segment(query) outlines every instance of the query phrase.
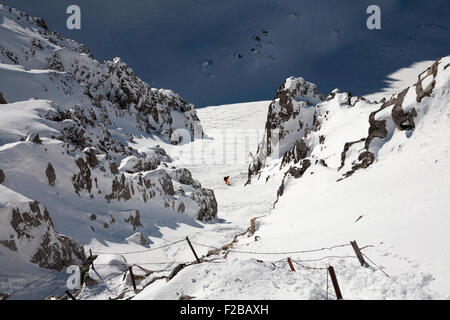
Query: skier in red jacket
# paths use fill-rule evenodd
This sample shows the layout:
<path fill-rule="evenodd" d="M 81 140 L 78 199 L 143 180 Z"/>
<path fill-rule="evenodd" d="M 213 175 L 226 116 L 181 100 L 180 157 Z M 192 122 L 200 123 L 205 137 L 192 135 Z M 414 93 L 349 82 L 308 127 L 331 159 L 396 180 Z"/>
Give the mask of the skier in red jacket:
<path fill-rule="evenodd" d="M 225 176 L 227 177 L 224 177 L 224 180 L 227 185 L 231 185 L 230 181 L 229 180 L 229 176 Z"/>

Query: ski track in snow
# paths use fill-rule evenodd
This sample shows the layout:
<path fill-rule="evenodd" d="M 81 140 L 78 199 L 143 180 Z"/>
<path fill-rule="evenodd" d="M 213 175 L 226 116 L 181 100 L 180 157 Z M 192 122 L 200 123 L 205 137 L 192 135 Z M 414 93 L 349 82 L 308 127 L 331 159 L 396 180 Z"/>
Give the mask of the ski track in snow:
<path fill-rule="evenodd" d="M 220 247 L 231 242 L 236 235 L 247 230 L 253 217 L 263 216 L 270 211 L 275 200 L 277 184 L 244 186 L 247 179 L 248 159 L 248 152 L 254 152 L 262 137 L 269 101 L 263 101 L 221 106 L 216 106 L 201 108 L 197 112 L 208 138 L 203 143 L 208 144 L 202 158 L 198 153 L 194 153 L 195 161 L 189 161 L 191 158 L 190 147 L 196 148 L 201 141 L 195 141 L 183 147 L 168 145 L 160 141 L 135 139 L 141 147 L 159 144 L 172 156 L 185 149 L 190 152 L 175 159 L 173 164 L 177 167 L 186 167 L 191 171 L 194 178 L 201 182 L 203 187 L 213 189 L 218 203 L 218 219 L 210 223 L 198 222 L 199 227 L 195 227 L 185 224 L 180 224 L 176 229 L 164 228 L 159 229 L 161 235 L 150 239 L 154 242 L 149 248 L 158 247 L 182 239 L 188 235 L 193 243 L 198 256 L 204 255 L 212 248 L 196 245 L 198 243 L 213 247 Z M 125 254 L 128 264 L 137 264 L 151 270 L 156 269 L 169 271 L 177 264 L 169 263 L 155 266 L 149 263 L 170 262 L 193 262 L 194 257 L 185 240 L 175 245 L 147 253 Z M 138 250 L 127 245 L 121 245 L 108 243 L 108 247 L 97 243 L 92 243 L 90 247 L 94 252 L 124 252 Z M 118 292 L 107 292 L 98 288 L 93 290 L 85 290 L 79 298 L 100 299 L 114 297 Z M 100 255 L 96 262 L 98 264 L 107 263 L 118 255 Z M 248 141 L 244 140 L 235 141 L 234 136 L 242 134 L 243 129 L 248 131 L 251 136 Z M 240 159 L 233 158 L 236 144 L 241 148 Z M 224 185 L 223 176 L 230 176 L 232 186 Z M 110 287 L 117 287 L 119 279 L 113 279 Z M 111 273 L 110 267 L 106 267 L 103 271 L 105 276 Z M 225 145 L 225 156 L 222 152 L 223 144 Z M 151 288 L 157 287 L 158 280 Z"/>

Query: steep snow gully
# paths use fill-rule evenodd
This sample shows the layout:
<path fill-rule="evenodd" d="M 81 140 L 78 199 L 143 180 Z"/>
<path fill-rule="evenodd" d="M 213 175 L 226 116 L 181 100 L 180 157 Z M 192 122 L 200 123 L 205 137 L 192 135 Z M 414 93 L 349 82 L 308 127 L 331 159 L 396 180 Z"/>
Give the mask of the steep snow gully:
<path fill-rule="evenodd" d="M 79 299 L 338 299 L 330 280 L 333 266 L 345 299 L 450 299 L 449 243 L 450 145 L 450 56 L 416 63 L 391 75 L 390 87 L 366 97 L 356 97 L 336 89 L 328 94 L 303 78 L 288 77 L 275 93 L 273 100 L 206 107 L 198 110 L 172 90 L 150 88 L 119 58 L 100 64 L 86 47 L 50 31 L 44 21 L 0 4 L 0 168 L 0 299 L 67 299 L 66 290 Z M 224 183 L 224 176 L 230 176 L 231 186 Z"/>
<path fill-rule="evenodd" d="M 449 299 L 448 274 L 440 265 L 447 259 L 445 251 L 446 241 L 442 236 L 448 226 L 447 220 L 433 221 L 444 217 L 430 217 L 429 221 L 420 218 L 420 211 L 408 211 L 406 216 L 400 213 L 407 199 L 406 184 L 400 183 L 404 189 L 400 194 L 403 202 L 392 202 L 394 206 L 382 214 L 376 204 L 361 205 L 373 192 L 378 192 L 382 201 L 390 201 L 391 191 L 383 194 L 379 186 L 366 192 L 359 189 L 367 178 L 371 183 L 385 179 L 395 186 L 395 178 L 404 174 L 397 166 L 411 154 L 391 154 L 386 163 L 366 170 L 377 177 L 368 178 L 363 173 L 338 184 L 334 175 L 324 168 L 314 167 L 312 171 L 290 187 L 274 211 L 273 205 L 277 198 L 276 191 L 285 177 L 278 161 L 267 163 L 262 175 L 244 187 L 248 177 L 249 152 L 254 154 L 265 135 L 265 124 L 270 101 L 207 107 L 196 111 L 204 129 L 205 138 L 178 145 L 172 145 L 159 138 L 135 137 L 135 149 L 162 146 L 173 159 L 172 166 L 188 168 L 203 187 L 214 190 L 218 205 L 218 218 L 210 222 L 186 220 L 156 223 L 153 235 L 144 240 L 138 233 L 127 239 L 127 244 L 95 239 L 85 245 L 86 254 L 91 250 L 95 258 L 94 267 L 86 271 L 84 288 L 75 292 L 79 299 L 336 299 L 327 268 L 333 265 L 345 299 Z M 30 270 L 40 285 L 37 289 L 33 282 L 22 296 L 19 292 L 10 298 L 54 298 L 65 297 L 67 275 Z M 409 220 L 411 232 L 427 235 L 427 231 L 419 229 L 422 223 L 434 229 L 433 241 L 441 239 L 437 250 L 427 251 L 420 239 L 415 240 L 407 229 Z M 448 113 L 436 108 L 428 117 L 442 139 L 448 131 Z M 400 92 L 404 85 L 412 85 L 423 70 L 423 65 L 403 73 L 397 87 L 386 88 L 386 91 Z M 433 183 L 441 183 L 437 178 L 425 180 L 437 172 L 426 164 L 421 187 L 433 194 Z M 350 244 L 349 240 L 358 240 L 368 266 L 361 267 Z M 441 164 L 441 172 L 445 178 L 449 163 L 442 157 L 448 150 L 448 144 L 442 144 L 441 152 L 433 154 Z M 445 202 L 440 195 L 434 193 L 435 207 L 428 201 L 428 210 L 445 212 Z M 369 112 L 380 107 L 376 104 L 349 118 L 353 121 L 360 116 L 366 123 Z M 351 207 L 346 208 L 338 201 L 350 201 L 349 196 L 355 198 L 354 206 L 362 206 L 360 212 Z M 418 156 L 411 166 L 411 170 L 421 171 L 423 159 Z M 339 164 L 341 148 L 337 146 L 339 152 L 332 154 L 328 162 Z M 201 262 L 197 264 L 186 240 L 188 236 Z M 137 285 L 134 291 L 128 266 L 132 266 Z M 228 187 L 223 180 L 223 176 L 230 176 L 232 185 Z M 296 272 L 292 272 L 287 260 L 290 256 Z M 326 129 L 338 135 L 338 127 Z M 389 227 L 385 233 L 381 229 L 387 227 L 382 220 L 388 221 Z M 379 177 L 379 173 L 389 174 L 393 178 Z M 334 99 L 343 100 L 336 90 Z M 340 212 L 343 208 L 351 210 L 345 214 Z M 398 223 L 405 235 L 399 234 Z M 448 183 L 440 187 L 448 191 Z M 19 290 L 23 284 L 19 282 L 15 290 Z M 365 133 L 368 128 L 363 128 L 357 132 Z M 7 287 L 14 288 L 14 283 L 9 282 Z M 416 156 L 418 151 L 410 146 Z"/>
<path fill-rule="evenodd" d="M 328 266 L 334 267 L 344 299 L 450 299 L 449 273 L 444 266 L 448 260 L 448 199 L 450 166 L 448 159 L 450 130 L 448 106 L 450 58 L 446 57 L 433 62 L 416 64 L 396 73 L 397 82 L 391 84 L 384 92 L 405 92 L 405 87 L 415 87 L 401 102 L 393 95 L 370 101 L 335 90 L 327 97 L 319 97 L 312 85 L 299 78 L 289 78 L 280 88 L 272 102 L 209 107 L 198 111 L 206 133 L 214 138 L 201 154 L 193 152 L 182 153 L 178 148 L 193 149 L 198 141 L 188 145 L 175 147 L 170 154 L 179 153 L 176 163 L 187 167 L 208 187 L 215 190 L 219 205 L 220 223 L 205 225 L 202 230 L 186 230 L 196 249 L 208 262 L 179 268 L 167 278 L 171 281 L 155 281 L 137 294 L 134 299 L 249 299 L 336 299 L 336 294 L 331 285 Z M 367 155 L 364 147 L 354 148 L 348 141 L 358 141 L 373 131 L 371 120 L 379 110 L 389 110 L 396 100 L 395 108 L 384 114 L 388 135 L 372 138 L 377 147 L 368 149 L 376 154 L 376 160 L 359 167 L 358 154 Z M 265 130 L 273 130 L 267 122 L 263 131 L 254 130 L 252 139 L 251 129 L 262 129 L 267 110 L 269 119 L 282 129 L 270 142 L 272 149 L 279 143 L 282 157 L 268 157 L 266 149 L 269 143 Z M 354 170 L 365 168 L 350 176 L 342 163 L 343 148 Z M 259 141 L 258 152 L 250 159 L 240 162 L 239 150 L 247 148 L 253 154 Z M 351 245 L 350 240 L 357 240 L 365 263 L 362 267 Z M 413 105 L 414 122 L 409 117 L 397 122 L 401 107 L 407 116 Z M 251 183 L 244 187 L 246 179 L 245 170 L 248 160 L 252 160 L 249 169 Z M 281 184 L 285 190 L 274 208 L 276 190 Z M 174 241 L 183 228 L 179 229 L 163 236 Z M 225 185 L 222 178 L 230 174 L 233 183 L 231 187 Z M 199 159 L 186 159 L 193 154 L 206 161 L 195 164 Z M 181 251 L 193 255 L 183 242 Z M 430 91 L 427 97 L 422 97 L 422 87 Z M 312 117 L 311 108 L 316 108 L 316 117 Z M 234 240 L 233 247 L 222 246 Z M 296 272 L 291 272 L 289 257 Z M 251 218 L 254 223 L 247 232 Z M 290 151 L 287 145 L 295 145 Z"/>
<path fill-rule="evenodd" d="M 447 225 L 444 193 L 434 193 L 435 204 L 428 205 L 430 222 L 417 210 L 411 208 L 403 210 L 404 202 L 412 196 L 407 194 L 406 185 L 398 180 L 404 173 L 389 164 L 412 156 L 408 152 L 391 155 L 385 165 L 367 171 L 378 179 L 363 175 L 338 183 L 332 171 L 313 165 L 303 179 L 292 181 L 285 196 L 274 210 L 273 204 L 277 199 L 276 191 L 285 178 L 283 170 L 279 170 L 281 158 L 267 161 L 259 176 L 246 186 L 248 164 L 265 134 L 264 126 L 271 100 L 251 103 L 209 107 L 197 110 L 206 135 L 206 139 L 176 146 L 162 145 L 173 158 L 175 166 L 188 168 L 204 186 L 214 190 L 218 203 L 218 220 L 193 226 L 181 224 L 175 228 L 162 228 L 160 237 L 152 238 L 156 251 L 126 255 L 128 265 L 137 264 L 136 271 L 142 278 L 135 293 L 128 277 L 123 279 L 121 274 L 103 290 L 85 288 L 79 298 L 100 299 L 111 297 L 141 299 L 337 299 L 329 275 L 328 267 L 333 265 L 345 299 L 449 299 L 448 273 L 439 266 L 446 258 L 446 254 L 438 249 L 426 252 L 427 240 L 414 240 L 411 234 L 427 234 L 426 230 L 419 231 L 421 223 L 435 229 L 432 241 L 440 241 L 445 252 L 445 229 Z M 449 184 L 434 176 L 438 172 L 445 175 L 448 170 L 448 161 L 444 161 L 440 152 L 435 157 L 444 162 L 437 171 L 421 164 L 423 160 L 413 161 L 409 170 L 421 172 L 430 179 L 419 187 L 432 193 L 434 182 L 447 191 Z M 349 107 L 348 121 L 369 127 L 368 114 L 379 108 L 381 103 L 366 104 L 359 112 Z M 413 85 L 423 70 L 420 65 L 414 67 L 416 72 L 406 72 L 396 88 L 386 88 L 400 93 L 403 85 Z M 363 202 L 371 196 L 375 191 L 385 203 L 392 202 L 392 208 L 380 208 L 371 204 L 364 206 Z M 366 265 L 362 268 L 349 241 L 358 240 Z M 448 132 L 448 118 L 434 120 L 434 128 L 441 134 Z M 331 104 L 331 112 L 337 112 L 334 100 L 346 102 L 336 90 L 325 102 Z M 346 140 L 351 134 L 337 132 L 349 127 L 325 128 Z M 202 263 L 197 263 L 184 237 L 189 237 Z M 329 164 L 341 157 L 342 145 L 336 145 L 337 152 L 327 158 Z M 365 183 L 366 178 L 377 189 L 365 191 L 358 191 Z M 342 121 L 342 115 L 329 115 L 329 126 L 333 126 L 333 121 Z M 136 143 L 141 147 L 150 146 L 156 142 L 136 139 Z M 354 198 L 354 205 L 342 205 L 339 201 L 350 196 Z M 382 191 L 383 180 L 389 181 L 394 187 L 387 192 Z M 111 249 L 93 243 L 92 250 L 104 252 Z M 391 200 L 393 190 L 397 189 L 401 202 Z M 222 177 L 230 175 L 232 186 L 225 185 Z M 366 134 L 368 128 L 364 127 L 352 134 Z M 424 139 L 426 131 L 420 129 L 417 139 Z M 437 116 L 440 109 L 436 107 L 429 117 Z M 442 226 L 434 225 L 433 219 L 441 220 Z M 442 144 L 442 150 L 448 153 L 448 144 Z M 441 64 L 441 72 L 448 61 L 447 57 Z M 293 273 L 288 262 L 288 257 L 292 259 Z M 406 229 L 409 220 L 412 233 Z M 431 129 L 425 122 L 421 127 Z M 102 276 L 108 279 L 109 270 Z"/>
<path fill-rule="evenodd" d="M 336 234 L 332 229 L 343 227 L 347 221 L 339 222 L 336 216 L 327 216 L 332 225 L 328 225 L 322 212 L 317 219 L 313 208 L 303 196 L 297 196 L 295 201 L 290 193 L 288 209 L 272 210 L 277 197 L 276 191 L 283 179 L 283 174 L 270 174 L 271 169 L 278 173 L 277 163 L 269 167 L 269 178 L 246 186 L 249 158 L 248 152 L 254 153 L 265 135 L 264 126 L 270 101 L 206 107 L 197 111 L 205 133 L 205 139 L 175 146 L 160 140 L 135 137 L 136 148 L 151 147 L 159 143 L 173 159 L 172 165 L 188 168 L 204 187 L 214 190 L 218 205 L 218 219 L 212 222 L 192 222 L 168 224 L 165 220 L 148 240 L 151 247 L 143 247 L 137 236 L 129 238 L 127 245 L 93 239 L 90 244 L 85 244 L 85 252 L 91 250 L 96 258 L 94 262 L 95 269 L 88 270 L 84 288 L 76 293 L 78 299 L 311 299 L 336 299 L 326 267 L 333 264 L 345 299 L 423 299 L 450 298 L 448 288 L 441 279 L 437 284 L 435 275 L 424 270 L 433 270 L 428 260 L 423 265 L 414 258 L 414 250 L 401 253 L 391 244 L 383 244 L 383 235 L 378 242 L 359 242 L 371 267 L 361 267 L 349 243 L 349 239 Z M 66 275 L 48 276 L 46 271 L 37 278 L 41 286 L 35 289 L 33 283 L 24 297 L 47 298 L 64 296 Z M 370 212 L 360 215 L 356 211 L 354 225 L 370 222 Z M 187 235 L 203 263 L 197 264 L 185 239 Z M 318 191 L 320 181 L 313 182 L 313 174 L 303 183 Z M 137 284 L 135 293 L 127 267 L 132 265 Z M 298 222 L 313 230 L 324 230 L 315 235 L 298 227 Z M 231 176 L 232 186 L 226 186 L 223 180 L 223 176 Z M 296 272 L 291 272 L 287 260 L 291 256 Z M 262 217 L 254 222 L 254 229 L 247 232 L 252 218 Z M 316 192 L 310 189 L 311 197 L 317 202 Z M 334 201 L 322 199 L 325 206 Z M 400 85 L 410 84 L 404 78 Z M 401 235 L 390 235 L 390 240 Z M 301 234 L 307 232 L 308 240 Z M 337 191 L 330 187 L 329 193 Z M 417 69 L 416 76 L 423 69 Z M 375 258 L 370 253 L 375 250 Z M 409 79 L 413 83 L 415 78 Z"/>
<path fill-rule="evenodd" d="M 152 291 L 166 284 L 167 278 L 171 279 L 167 284 L 177 279 L 172 272 L 178 268 L 179 263 L 195 261 L 195 257 L 183 237 L 188 236 L 193 245 L 198 256 L 204 258 L 208 265 L 216 265 L 223 260 L 227 250 L 215 250 L 242 238 L 246 238 L 252 233 L 247 233 L 253 218 L 267 214 L 276 198 L 276 185 L 256 185 L 249 187 L 244 187 L 246 179 L 250 152 L 254 152 L 263 135 L 269 101 L 257 102 L 199 108 L 197 113 L 202 123 L 206 136 L 204 140 L 199 140 L 178 146 L 168 145 L 161 141 L 134 139 L 140 147 L 148 147 L 156 143 L 162 146 L 173 157 L 175 166 L 188 168 L 204 187 L 214 190 L 218 205 L 218 219 L 213 222 L 197 222 L 196 225 L 180 224 L 174 228 L 159 228 L 160 235 L 151 239 L 154 244 L 150 248 L 164 246 L 175 242 L 175 245 L 166 247 L 147 253 L 126 254 L 127 263 L 141 266 L 149 270 L 143 271 L 137 268 L 136 272 L 149 276 L 138 287 L 146 289 L 135 298 L 154 299 Z M 155 293 L 157 299 L 178 299 L 184 295 L 197 296 L 188 290 L 166 287 L 162 293 Z M 123 293 L 123 289 L 130 287 L 125 285 L 112 293 L 84 290 L 79 298 L 100 299 L 117 296 Z M 112 249 L 96 243 L 92 245 L 93 252 L 117 252 L 117 245 Z M 224 176 L 230 176 L 231 186 L 224 184 Z M 183 270 L 185 272 L 200 266 L 194 264 Z M 132 297 L 134 292 L 127 292 L 122 298 Z M 113 259 L 105 255 L 97 259 Z M 158 271 L 149 273 L 155 265 Z M 119 283 L 114 282 L 110 287 L 116 287 Z"/>

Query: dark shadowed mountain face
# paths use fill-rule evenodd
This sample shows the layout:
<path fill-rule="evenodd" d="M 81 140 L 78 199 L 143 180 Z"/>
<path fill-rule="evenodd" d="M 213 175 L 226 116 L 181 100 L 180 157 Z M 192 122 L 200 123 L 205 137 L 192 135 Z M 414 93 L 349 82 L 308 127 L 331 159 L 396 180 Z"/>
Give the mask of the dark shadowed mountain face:
<path fill-rule="evenodd" d="M 338 87 L 359 95 L 371 93 L 383 87 L 389 74 L 416 61 L 432 60 L 450 53 L 450 5 L 448 0 L 421 1 L 417 0 L 366 1 L 352 0 L 237 0 L 221 1 L 199 0 L 137 0 L 126 2 L 116 0 L 76 1 L 81 8 L 82 18 L 81 30 L 73 31 L 66 29 L 66 8 L 74 1 L 64 0 L 52 1 L 2 0 L 7 4 L 44 18 L 51 29 L 87 45 L 100 61 L 119 56 L 131 66 L 141 78 L 156 87 L 171 88 L 198 106 L 269 99 L 276 88 L 289 75 L 301 76 L 317 84 L 322 93 Z M 381 30 L 366 29 L 367 7 L 375 3 L 381 7 Z"/>

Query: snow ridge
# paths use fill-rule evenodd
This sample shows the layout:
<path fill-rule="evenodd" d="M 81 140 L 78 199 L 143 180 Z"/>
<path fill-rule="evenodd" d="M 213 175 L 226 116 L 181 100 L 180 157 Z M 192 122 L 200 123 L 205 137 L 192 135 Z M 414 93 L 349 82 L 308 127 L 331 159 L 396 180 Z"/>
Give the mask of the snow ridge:
<path fill-rule="evenodd" d="M 341 172 L 342 176 L 338 181 L 353 175 L 355 171 L 370 167 L 378 158 L 378 152 L 394 135 L 403 132 L 408 136 L 412 135 L 417 124 L 428 113 L 429 101 L 423 101 L 425 97 L 433 97 L 434 92 L 443 90 L 449 81 L 448 70 L 449 57 L 437 59 L 431 66 L 417 76 L 417 83 L 394 95 L 389 99 L 383 98 L 380 102 L 370 101 L 363 97 L 352 97 L 351 93 L 341 92 L 336 88 L 325 98 L 319 94 L 315 85 L 307 82 L 302 78 L 289 77 L 276 93 L 268 111 L 265 136 L 259 146 L 256 154 L 249 166 L 247 183 L 251 183 L 252 177 L 268 179 L 277 170 L 270 169 L 278 166 L 285 174 L 278 192 L 278 197 L 284 193 L 286 174 L 298 179 L 313 165 L 320 165 Z M 272 151 L 276 147 L 277 152 Z"/>

